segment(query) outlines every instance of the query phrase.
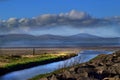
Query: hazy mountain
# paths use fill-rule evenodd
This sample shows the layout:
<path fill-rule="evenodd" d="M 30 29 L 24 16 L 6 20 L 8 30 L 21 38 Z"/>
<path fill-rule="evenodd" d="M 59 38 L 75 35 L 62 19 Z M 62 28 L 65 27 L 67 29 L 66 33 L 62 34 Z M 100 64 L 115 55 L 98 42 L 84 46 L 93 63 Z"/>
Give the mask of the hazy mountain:
<path fill-rule="evenodd" d="M 70 36 L 70 37 L 79 38 L 102 38 L 94 35 L 92 35 L 85 33 L 81 33 L 79 34 Z"/>
<path fill-rule="evenodd" d="M 120 44 L 120 39 L 119 37 L 111 38 L 106 38 L 100 37 L 93 35 L 87 34 L 81 33 L 83 34 L 79 34 L 70 36 L 64 36 L 52 35 L 48 34 L 44 35 L 36 36 L 25 34 L 12 34 L 4 35 L 0 35 L 0 47 L 63 47 L 61 46 L 65 47 L 64 46 L 70 47 L 85 46 L 119 46 Z"/>

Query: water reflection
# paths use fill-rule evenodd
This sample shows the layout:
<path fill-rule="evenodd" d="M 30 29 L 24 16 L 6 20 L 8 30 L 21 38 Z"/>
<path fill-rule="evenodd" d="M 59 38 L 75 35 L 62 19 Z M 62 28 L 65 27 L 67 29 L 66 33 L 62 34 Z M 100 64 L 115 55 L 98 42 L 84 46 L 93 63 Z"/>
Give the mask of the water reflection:
<path fill-rule="evenodd" d="M 18 71 L 12 72 L 3 76 L 0 77 L 0 80 L 26 80 L 31 78 L 37 75 L 42 74 L 48 73 L 54 71 L 63 67 L 67 67 L 72 65 L 75 64 L 88 61 L 93 58 L 99 54 L 106 53 L 104 54 L 109 54 L 113 53 L 110 51 L 106 51 L 98 50 L 100 51 L 88 50 L 84 50 L 86 51 L 81 51 L 79 55 L 70 59 L 62 61 L 52 63 L 44 65 L 42 65 L 35 67 L 31 68 Z"/>

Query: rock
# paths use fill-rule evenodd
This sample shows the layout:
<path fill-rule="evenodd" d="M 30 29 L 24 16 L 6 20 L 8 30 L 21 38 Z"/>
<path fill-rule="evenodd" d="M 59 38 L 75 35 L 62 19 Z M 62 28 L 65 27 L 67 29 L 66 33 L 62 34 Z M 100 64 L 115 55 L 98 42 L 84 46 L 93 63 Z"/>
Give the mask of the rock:
<path fill-rule="evenodd" d="M 77 80 L 80 76 L 80 74 L 74 74 L 74 76 Z"/>
<path fill-rule="evenodd" d="M 88 77 L 88 73 L 86 72 L 82 72 L 84 73 L 79 73 L 79 76 L 84 77 Z"/>
<path fill-rule="evenodd" d="M 39 80 L 49 80 L 46 78 L 42 78 Z"/>
<path fill-rule="evenodd" d="M 74 72 L 75 70 L 75 68 L 70 68 L 69 70 L 70 72 Z"/>
<path fill-rule="evenodd" d="M 116 75 L 116 76 L 113 77 L 115 78 L 119 78 L 120 76 L 120 75 Z"/>
<path fill-rule="evenodd" d="M 120 74 L 120 63 L 117 63 L 112 66 L 108 67 L 107 72 L 108 72 L 112 74 Z"/>
<path fill-rule="evenodd" d="M 120 62 L 120 57 L 117 58 L 118 62 Z"/>
<path fill-rule="evenodd" d="M 58 80 L 56 76 L 55 75 L 51 75 L 53 76 L 49 79 L 52 80 Z"/>
<path fill-rule="evenodd" d="M 97 65 L 99 66 L 103 66 L 105 64 L 101 62 Z"/>
<path fill-rule="evenodd" d="M 95 68 L 96 64 L 94 63 L 86 63 L 86 67 L 89 68 Z"/>
<path fill-rule="evenodd" d="M 77 75 L 78 73 L 80 77 L 88 77 L 88 72 L 89 72 L 87 68 L 78 68 L 77 71 Z"/>
<path fill-rule="evenodd" d="M 77 80 L 97 80 L 97 79 L 85 77 L 81 77 L 77 78 Z"/>
<path fill-rule="evenodd" d="M 64 79 L 65 80 L 77 80 L 74 78 L 66 78 L 68 79 Z M 62 79 L 62 80 L 63 80 L 63 79 Z"/>
<path fill-rule="evenodd" d="M 70 69 L 65 70 L 62 72 L 61 73 L 52 75 L 49 77 L 41 79 L 39 80 L 120 80 L 120 51 L 115 52 L 114 54 L 110 54 L 106 55 L 107 54 L 102 54 L 88 62 L 80 64 L 81 65 L 71 67 Z"/>
<path fill-rule="evenodd" d="M 102 67 L 97 67 L 95 68 L 96 72 L 96 73 L 100 74 L 104 73 L 103 72 L 106 68 L 106 66 L 100 66 Z"/>
<path fill-rule="evenodd" d="M 105 78 L 102 80 L 120 80 L 120 78 Z"/>
<path fill-rule="evenodd" d="M 110 66 L 113 65 L 109 62 L 106 62 L 105 64 L 106 66 Z"/>
<path fill-rule="evenodd" d="M 66 70 L 67 71 L 64 71 L 63 75 L 64 74 L 66 78 L 72 78 L 73 76 L 70 72 Z"/>
<path fill-rule="evenodd" d="M 117 54 L 115 55 L 120 57 L 120 50 L 118 51 L 117 51 L 113 54 Z"/>

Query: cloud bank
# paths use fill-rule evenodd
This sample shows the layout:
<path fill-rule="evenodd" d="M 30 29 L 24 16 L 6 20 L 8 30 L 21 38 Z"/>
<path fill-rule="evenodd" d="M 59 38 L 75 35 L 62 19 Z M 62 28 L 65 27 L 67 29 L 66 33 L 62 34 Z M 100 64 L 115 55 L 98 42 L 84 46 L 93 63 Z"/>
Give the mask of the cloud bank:
<path fill-rule="evenodd" d="M 97 18 L 93 17 L 87 13 L 85 12 L 81 12 L 74 10 L 71 11 L 67 13 L 53 14 L 44 14 L 36 17 L 30 18 L 20 18 L 22 19 L 14 18 L 10 18 L 7 20 L 0 20 L 0 33 L 11 32 L 11 33 L 17 31 L 15 32 L 20 31 L 27 32 L 27 31 L 36 29 L 40 28 L 38 29 L 42 28 L 46 28 L 50 27 L 51 28 L 63 26 L 70 27 L 78 28 L 91 27 L 98 27 L 112 25 L 120 25 L 120 17 L 118 16 L 113 17 L 101 18 Z"/>

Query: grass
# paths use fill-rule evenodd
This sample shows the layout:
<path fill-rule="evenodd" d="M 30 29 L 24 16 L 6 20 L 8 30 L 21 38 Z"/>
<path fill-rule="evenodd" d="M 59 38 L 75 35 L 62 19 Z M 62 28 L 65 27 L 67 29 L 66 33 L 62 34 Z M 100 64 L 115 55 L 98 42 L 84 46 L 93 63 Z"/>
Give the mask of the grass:
<path fill-rule="evenodd" d="M 6 73 L 22 69 L 31 67 L 39 65 L 46 64 L 48 63 L 57 61 L 62 60 L 75 56 L 75 54 L 61 53 L 56 54 L 48 53 L 49 54 L 34 55 L 21 55 L 7 56 L 6 55 L 0 56 L 0 72 L 4 72 L 0 74 L 1 75 L 6 74 Z"/>
<path fill-rule="evenodd" d="M 76 64 L 76 63 L 75 61 L 75 65 L 73 65 L 69 67 L 64 67 L 60 69 L 53 72 L 48 73 L 44 74 L 41 74 L 30 79 L 28 80 L 40 80 L 40 79 L 49 77 L 54 74 L 58 74 L 64 72 L 66 70 L 68 70 L 72 67 L 76 67 L 80 65 L 81 64 Z M 93 61 L 99 58 L 104 57 L 102 56 L 96 56 L 96 57 L 90 60 L 91 61 Z M 80 60 L 81 62 L 81 59 Z M 65 64 L 66 64 L 66 63 L 65 62 Z M 93 79 L 92 78 L 92 80 L 93 80 Z"/>
<path fill-rule="evenodd" d="M 78 66 L 80 65 L 75 62 L 76 63 L 68 67 L 66 67 L 66 64 L 68 63 L 64 63 L 65 66 L 60 67 L 62 66 L 59 67 L 61 68 L 57 70 L 49 73 L 43 74 L 38 75 L 28 80 L 38 80 L 42 78 L 46 78 L 54 74 L 58 74 L 64 72 L 65 70 L 69 70 L 69 69 L 74 66 Z M 72 62 L 71 61 L 71 63 L 72 63 Z"/>
<path fill-rule="evenodd" d="M 55 58 L 68 56 L 68 54 L 44 54 L 40 55 L 30 55 L 16 56 L 0 56 L 0 68 L 3 67 L 7 67 L 19 64 L 23 64 L 31 62 L 44 61 L 50 59 L 54 59 Z"/>
<path fill-rule="evenodd" d="M 44 74 L 41 74 L 30 79 L 28 80 L 39 80 L 39 79 L 47 77 L 52 75 L 53 74 L 58 74 L 62 72 L 67 69 L 69 69 L 69 67 L 65 68 L 64 68 L 57 70 L 56 71 Z"/>
<path fill-rule="evenodd" d="M 43 74 L 36 76 L 33 78 L 28 80 L 39 80 L 39 79 L 47 77 L 55 73 L 55 74 L 61 72 L 59 71 L 54 71 L 54 72 Z"/>
<path fill-rule="evenodd" d="M 88 61 L 90 62 L 102 59 L 104 56 L 104 59 L 106 54 L 101 54 L 95 57 Z"/>

